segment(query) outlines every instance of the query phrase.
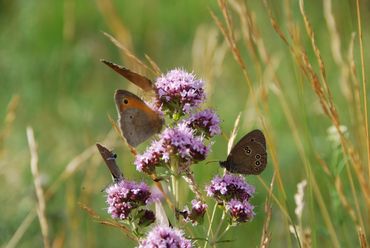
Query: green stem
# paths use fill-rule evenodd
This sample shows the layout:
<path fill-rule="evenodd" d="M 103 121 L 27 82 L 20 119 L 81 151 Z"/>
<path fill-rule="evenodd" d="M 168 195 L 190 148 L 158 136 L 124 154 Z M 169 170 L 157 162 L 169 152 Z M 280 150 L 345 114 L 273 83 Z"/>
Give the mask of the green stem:
<path fill-rule="evenodd" d="M 221 219 L 217 228 L 216 232 L 214 236 L 217 237 L 220 230 L 224 222 L 225 216 L 225 211 L 223 211 Z"/>
<path fill-rule="evenodd" d="M 174 201 L 175 201 L 174 205 L 176 209 L 179 207 L 179 171 L 179 163 L 178 159 L 174 156 L 171 156 L 170 160 L 170 164 L 172 173 L 171 177 L 172 193 L 174 197 Z"/>
<path fill-rule="evenodd" d="M 218 236 L 216 241 L 215 242 L 216 244 L 219 240 L 220 242 L 220 238 L 221 239 L 223 235 L 225 235 L 228 230 L 229 230 L 231 226 L 229 223 L 228 225 L 223 232 L 219 235 Z"/>
<path fill-rule="evenodd" d="M 216 202 L 213 208 L 213 210 L 211 218 L 208 229 L 206 239 L 206 243 L 205 241 L 204 248 L 208 247 L 207 246 L 208 241 L 209 243 L 210 238 L 209 238 L 212 227 L 213 222 L 217 206 L 217 202 Z"/>

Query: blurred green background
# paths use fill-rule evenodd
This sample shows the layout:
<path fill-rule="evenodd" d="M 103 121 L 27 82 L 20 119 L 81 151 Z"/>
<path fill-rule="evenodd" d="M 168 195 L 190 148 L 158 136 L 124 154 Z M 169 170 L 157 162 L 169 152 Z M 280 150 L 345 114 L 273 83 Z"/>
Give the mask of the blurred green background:
<path fill-rule="evenodd" d="M 240 69 L 210 14 L 210 8 L 221 18 L 220 11 L 215 1 L 109 1 L 105 0 L 87 1 L 66 0 L 62 1 L 52 1 L 0 0 L 0 115 L 1 119 L 0 162 L 0 243 L 6 245 L 37 203 L 30 166 L 30 158 L 26 135 L 26 126 L 34 128 L 39 157 L 39 168 L 44 189 L 56 185 L 46 205 L 49 234 L 54 247 L 127 247 L 135 245 L 116 229 L 99 224 L 80 208 L 78 203 L 82 203 L 93 209 L 101 216 L 107 218 L 104 195 L 101 191 L 110 181 L 110 176 L 97 152 L 89 156 L 70 173 L 65 172 L 66 165 L 78 155 L 99 141 L 103 141 L 112 127 L 107 115 L 117 118 L 112 95 L 117 88 L 129 89 L 140 94 L 138 90 L 99 61 L 104 58 L 140 71 L 102 32 L 107 32 L 118 38 L 143 61 L 148 54 L 164 72 L 175 67 L 182 67 L 195 73 L 206 80 L 209 94 L 207 105 L 215 109 L 221 117 L 223 131 L 229 136 L 238 113 L 242 112 L 239 137 L 254 127 L 261 128 L 250 106 L 249 92 Z M 309 84 L 301 84 L 292 56 L 272 28 L 267 13 L 259 1 L 249 1 L 248 5 L 253 13 L 266 46 L 279 61 L 278 74 L 282 80 L 285 96 L 303 135 L 303 141 L 308 157 L 314 159 L 313 147 L 330 163 L 337 164 L 335 152 L 327 138 L 326 130 L 332 124 L 320 111 L 319 104 Z M 287 194 L 287 210 L 294 216 L 296 184 L 306 177 L 291 132 L 277 98 L 273 96 L 266 101 L 269 111 L 268 119 L 277 144 L 278 159 Z M 321 1 L 306 2 L 306 12 L 310 18 L 316 34 L 317 42 L 327 66 L 327 74 L 341 118 L 349 128 L 353 128 L 349 109 L 338 82 L 338 69 L 333 62 Z M 253 222 L 238 226 L 227 237 L 235 242 L 219 245 L 225 247 L 256 247 L 259 243 L 265 217 L 263 207 L 267 193 L 256 177 L 248 177 L 248 181 L 256 186 L 256 197 L 252 200 L 257 214 Z M 357 29 L 355 6 L 351 1 L 339 0 L 333 7 L 339 34 L 342 40 L 345 54 L 353 32 Z M 273 237 L 271 247 L 298 246 L 294 236 L 281 227 L 286 221 L 274 204 L 270 227 Z M 338 198 L 330 191 L 331 181 L 327 178 L 319 183 L 331 212 L 334 225 L 338 227 L 351 222 L 341 208 Z M 42 238 L 37 217 L 30 221 L 19 238 L 17 247 L 42 247 Z M 148 179 L 134 170 L 133 159 L 125 144 L 115 139 L 109 139 L 118 141 L 114 149 L 126 176 L 131 179 Z M 284 2 L 289 2 L 293 19 L 302 25 L 297 28 L 304 30 L 297 1 L 272 1 L 271 6 L 278 21 L 286 28 Z M 221 170 L 215 164 L 193 166 L 198 180 L 203 185 Z M 225 159 L 227 140 L 223 137 L 217 137 L 209 159 Z M 317 213 L 314 247 L 327 238 L 327 232 Z M 364 45 L 368 39 L 368 21 L 370 6 L 366 0 L 363 6 Z M 270 159 L 268 168 L 261 176 L 268 185 L 274 172 Z M 356 232 L 341 238 L 345 245 L 357 243 Z M 302 37 L 310 59 L 314 58 L 309 39 Z M 316 161 L 313 170 L 319 178 L 324 173 Z M 247 63 L 253 63 L 243 48 L 242 53 Z M 11 112 L 7 106 L 12 99 L 16 107 Z M 258 78 L 259 71 L 252 71 L 251 78 Z M 234 34 L 241 40 L 242 32 Z M 317 207 L 316 203 L 310 203 L 313 210 Z M 360 51 L 355 46 L 355 56 Z M 146 146 L 140 146 L 142 152 Z"/>

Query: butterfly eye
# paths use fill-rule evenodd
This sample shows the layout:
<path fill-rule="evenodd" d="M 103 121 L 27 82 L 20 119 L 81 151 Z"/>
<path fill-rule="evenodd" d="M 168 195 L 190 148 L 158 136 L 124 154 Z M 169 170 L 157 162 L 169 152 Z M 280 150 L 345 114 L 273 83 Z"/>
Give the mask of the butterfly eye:
<path fill-rule="evenodd" d="M 256 161 L 255 164 L 257 166 L 259 166 L 261 164 L 260 161 Z"/>
<path fill-rule="evenodd" d="M 254 142 L 254 138 L 253 139 L 252 137 L 251 142 Z"/>
<path fill-rule="evenodd" d="M 261 155 L 260 154 L 256 154 L 255 157 L 256 159 L 260 159 L 261 157 Z"/>
<path fill-rule="evenodd" d="M 117 154 L 113 153 L 111 157 L 107 158 L 108 162 L 110 160 L 115 160 L 117 158 Z"/>
<path fill-rule="evenodd" d="M 126 99 L 125 98 L 123 102 L 125 103 L 123 104 L 128 104 L 128 100 Z"/>
<path fill-rule="evenodd" d="M 130 119 L 133 119 L 133 116 L 130 116 Z"/>

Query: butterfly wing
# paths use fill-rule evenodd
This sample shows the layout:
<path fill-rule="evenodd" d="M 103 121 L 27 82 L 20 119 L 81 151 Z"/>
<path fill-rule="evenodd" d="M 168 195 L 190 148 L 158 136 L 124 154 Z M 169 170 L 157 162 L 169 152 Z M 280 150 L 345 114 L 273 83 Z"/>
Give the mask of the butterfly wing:
<path fill-rule="evenodd" d="M 115 154 L 102 145 L 100 144 L 96 144 L 97 147 L 101 155 L 109 169 L 113 177 L 114 181 L 116 183 L 122 180 L 123 180 L 123 174 L 116 163 L 116 158 Z"/>
<path fill-rule="evenodd" d="M 149 91 L 153 89 L 152 86 L 152 81 L 146 77 L 130 70 L 124 67 L 109 61 L 105 60 L 101 60 L 102 62 L 121 75 L 131 82 L 133 83 L 145 91 Z"/>
<path fill-rule="evenodd" d="M 158 113 L 153 110 L 147 105 L 138 97 L 130 92 L 123 90 L 117 90 L 115 94 L 115 98 L 118 114 L 119 112 L 119 122 L 122 133 L 129 145 L 135 147 L 143 142 L 156 133 L 160 132 L 163 124 L 163 120 Z"/>
<path fill-rule="evenodd" d="M 263 134 L 260 130 L 254 130 L 243 137 L 232 149 L 225 162 L 223 166 L 229 171 L 233 173 L 247 174 L 247 175 L 251 174 L 256 175 L 261 173 L 266 167 L 267 162 L 266 143 L 265 138 Z"/>

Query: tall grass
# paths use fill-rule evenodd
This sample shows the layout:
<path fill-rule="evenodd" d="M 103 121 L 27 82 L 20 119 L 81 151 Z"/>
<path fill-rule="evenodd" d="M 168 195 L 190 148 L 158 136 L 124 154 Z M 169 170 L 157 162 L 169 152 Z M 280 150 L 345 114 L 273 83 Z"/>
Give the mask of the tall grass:
<path fill-rule="evenodd" d="M 0 100 L 4 107 L 1 111 L 3 118 L 0 134 L 0 159 L 2 212 L 0 241 L 6 247 L 50 246 L 55 247 L 110 247 L 135 246 L 125 227 L 106 219 L 104 197 L 101 191 L 109 181 L 109 175 L 97 153 L 94 142 L 99 141 L 116 149 L 125 174 L 129 178 L 141 178 L 132 167 L 133 158 L 123 142 L 115 140 L 116 134 L 106 116 L 114 114 L 113 89 L 127 86 L 105 82 L 118 80 L 98 60 L 112 57 L 134 70 L 153 77 L 173 67 L 183 66 L 193 70 L 207 81 L 208 103 L 220 113 L 225 137 L 230 135 L 236 116 L 241 112 L 239 136 L 256 127 L 262 128 L 266 135 L 268 147 L 268 167 L 261 176 L 247 178 L 258 188 L 254 201 L 257 215 L 253 222 L 236 227 L 223 238 L 232 242 L 220 244 L 219 247 L 305 247 L 367 247 L 369 241 L 370 177 L 370 158 L 367 99 L 368 92 L 367 79 L 369 29 L 366 1 L 267 1 L 220 0 L 206 3 L 195 1 L 180 4 L 148 3 L 153 10 L 148 12 L 143 1 L 137 4 L 98 0 L 94 6 L 83 10 L 77 1 L 67 0 L 53 6 L 60 19 L 48 23 L 47 5 L 38 6 L 41 12 L 37 17 L 31 3 L 16 2 L 12 5 L 5 4 L 11 24 L 0 19 L 4 35 L 0 36 L 1 54 L 0 67 L 4 73 L 5 87 Z M 213 165 L 200 165 L 195 168 L 197 178 L 203 186 L 220 169 Z M 226 156 L 227 139 L 220 137 L 216 141 L 212 155 L 213 159 L 222 159 Z M 307 180 L 307 185 L 299 201 L 295 201 L 297 183 Z M 182 34 L 170 35 L 183 25 L 184 20 L 189 21 Z M 23 33 L 12 31 L 19 25 L 26 34 L 34 32 L 22 41 Z M 26 40 L 34 42 L 33 50 L 24 48 Z M 130 12 L 134 9 L 146 12 L 141 16 Z M 180 10 L 185 11 L 190 20 L 175 12 Z M 296 213 L 297 204 L 303 208 L 301 216 Z M 36 133 L 28 129 L 26 137 L 26 125 L 31 125 Z M 89 21 L 88 31 L 81 20 Z M 157 18 L 167 24 L 161 27 Z M 53 31 L 61 25 L 61 33 Z M 35 22 L 20 22 L 37 18 Z M 13 65 L 17 66 L 17 72 L 12 71 Z M 50 31 L 48 36 L 41 31 Z"/>
<path fill-rule="evenodd" d="M 317 42 L 314 29 L 306 12 L 303 0 L 299 0 L 299 5 L 294 9 L 293 4 L 286 0 L 285 5 L 286 14 L 278 21 L 269 2 L 263 0 L 263 5 L 276 35 L 282 42 L 279 47 L 286 46 L 291 59 L 291 65 L 289 69 L 296 73 L 290 75 L 294 81 L 310 84 L 312 92 L 321 106 L 322 114 L 326 116 L 335 128 L 340 141 L 340 151 L 343 155 L 342 159 L 345 164 L 345 172 L 330 170 L 326 165 L 327 175 L 316 167 L 324 162 L 321 158 L 322 151 L 313 146 L 305 148 L 304 142 L 313 138 L 317 130 L 313 130 L 309 133 L 305 130 L 301 130 L 298 125 L 309 125 L 307 117 L 300 121 L 291 106 L 289 97 L 284 93 L 287 91 L 279 76 L 279 68 L 275 66 L 272 73 L 270 68 L 274 57 L 266 46 L 270 38 L 261 36 L 257 13 L 247 3 L 240 1 L 229 1 L 219 0 L 218 3 L 223 20 L 222 21 L 212 12 L 213 17 L 229 44 L 230 49 L 244 76 L 249 88 L 249 95 L 253 100 L 258 119 L 264 127 L 268 137 L 274 136 L 273 121 L 268 119 L 270 110 L 262 107 L 270 95 L 276 95 L 289 125 L 304 171 L 304 177 L 308 179 L 309 195 L 306 200 L 308 208 L 306 218 L 312 220 L 300 227 L 307 229 L 309 236 L 295 234 L 300 246 L 307 246 L 304 244 L 343 246 L 349 246 L 358 237 L 359 245 L 366 247 L 366 241 L 363 237 L 368 230 L 369 188 L 368 177 L 365 172 L 369 171 L 368 150 L 367 98 L 363 41 L 359 1 L 356 2 L 356 11 L 358 26 L 359 58 L 352 57 L 353 51 L 348 51 L 350 55 L 346 61 L 342 60 L 340 45 L 340 35 L 337 31 L 335 20 L 333 16 L 331 1 L 324 1 L 324 11 L 323 16 L 327 21 L 327 28 L 330 35 L 327 40 L 333 52 L 333 57 L 323 56 Z M 349 133 L 360 133 L 356 136 L 362 140 L 348 138 L 341 129 L 341 108 L 336 106 L 332 90 L 336 84 L 328 80 L 329 76 L 334 81 L 341 81 L 347 84 L 346 94 L 355 95 L 357 101 L 348 101 L 348 107 L 355 113 L 359 115 L 357 119 L 361 120 L 351 127 Z M 285 193 L 288 186 L 284 179 L 284 169 L 281 165 L 273 163 L 278 182 L 276 201 L 285 203 L 289 197 Z M 324 187 L 329 187 L 329 193 L 335 192 L 343 207 L 341 211 L 350 221 L 343 221 L 340 225 L 330 203 L 336 199 L 324 196 Z M 270 154 L 274 154 L 279 142 L 268 138 Z M 267 97 L 263 98 L 257 96 L 254 89 L 259 87 L 264 87 Z M 297 225 L 290 214 L 285 223 L 286 233 L 289 237 L 288 225 Z M 356 67 L 360 68 L 363 86 L 360 90 Z M 326 64 L 336 59 L 338 67 L 327 69 Z M 332 181 L 327 186 L 319 183 L 325 177 L 329 177 Z M 256 68 L 261 71 L 270 73 L 270 77 L 266 79 L 262 74 L 256 73 Z M 299 6 L 300 17 L 292 18 L 291 12 L 296 11 Z M 323 227 L 328 231 L 326 235 L 317 234 L 318 229 Z M 288 205 L 279 205 L 282 211 L 289 212 Z M 362 149 L 352 143 L 366 144 L 367 149 Z M 305 109 L 304 100 L 296 107 Z M 362 110 L 358 111 L 360 101 L 364 102 Z M 235 38 L 235 33 L 241 33 L 239 40 Z M 338 77 L 333 77 L 338 71 L 343 71 Z M 363 98 L 359 99 L 358 93 L 362 90 Z M 310 153 L 316 154 L 316 159 L 310 158 Z M 287 23 L 284 31 L 281 25 Z M 343 186 L 350 189 L 345 192 Z M 351 41 L 350 49 L 354 49 Z M 240 49 L 245 49 L 244 54 Z M 251 74 L 255 75 L 252 80 Z"/>

